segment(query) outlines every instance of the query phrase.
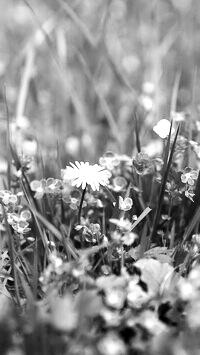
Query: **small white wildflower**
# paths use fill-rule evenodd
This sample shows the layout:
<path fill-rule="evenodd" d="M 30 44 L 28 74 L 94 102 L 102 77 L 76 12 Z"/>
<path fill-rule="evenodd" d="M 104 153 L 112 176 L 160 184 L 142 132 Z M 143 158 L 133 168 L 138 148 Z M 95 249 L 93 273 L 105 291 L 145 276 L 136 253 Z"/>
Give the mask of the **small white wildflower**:
<path fill-rule="evenodd" d="M 125 344 L 115 333 L 109 332 L 108 331 L 107 335 L 102 338 L 99 342 L 97 346 L 100 353 L 100 354 L 113 355 L 125 355 L 126 353 L 126 348 Z"/>
<path fill-rule="evenodd" d="M 164 119 L 160 120 L 153 128 L 153 131 L 160 136 L 160 138 L 164 139 L 165 138 L 169 135 L 170 129 L 170 125 L 171 125 L 169 120 Z M 171 134 L 174 134 L 175 130 L 173 126 L 172 125 Z"/>
<path fill-rule="evenodd" d="M 29 223 L 26 221 L 22 220 L 21 221 L 19 217 L 19 221 L 16 223 L 12 223 L 12 227 L 17 233 L 22 234 L 29 232 L 31 229 L 29 227 Z"/>
<path fill-rule="evenodd" d="M 186 190 L 185 192 L 185 196 L 191 200 L 193 202 L 194 202 L 193 197 L 196 195 L 194 193 L 189 190 Z"/>
<path fill-rule="evenodd" d="M 31 219 L 31 212 L 28 210 L 23 210 L 20 214 L 20 219 L 26 221 Z"/>
<path fill-rule="evenodd" d="M 6 191 L 0 191 L 1 194 L 0 197 L 2 197 L 2 202 L 6 205 L 8 205 L 10 201 L 10 193 Z"/>
<path fill-rule="evenodd" d="M 124 290 L 120 288 L 108 288 L 105 293 L 105 300 L 107 305 L 115 309 L 121 309 L 123 306 L 126 298 L 126 294 Z"/>
<path fill-rule="evenodd" d="M 116 176 L 115 178 L 114 176 L 112 183 L 113 185 L 111 187 L 115 192 L 119 192 L 123 190 L 124 190 L 127 185 L 127 181 L 124 177 L 120 176 Z"/>
<path fill-rule="evenodd" d="M 42 181 L 37 180 L 33 180 L 30 184 L 31 190 L 35 192 L 35 198 L 37 199 L 41 199 L 43 196 L 45 192 L 45 181 L 43 180 L 44 181 L 40 180 Z"/>
<path fill-rule="evenodd" d="M 134 242 L 138 237 L 139 236 L 135 233 L 131 232 L 127 233 L 121 238 L 121 240 L 123 244 L 124 245 L 129 246 L 133 244 Z"/>
<path fill-rule="evenodd" d="M 186 168 L 184 172 L 181 176 L 181 180 L 183 183 L 187 183 L 188 185 L 193 186 L 194 184 L 194 180 L 196 180 L 198 176 L 198 171 L 193 170 L 189 171 L 189 169 L 190 168 Z M 188 169 L 188 171 L 186 170 Z"/>
<path fill-rule="evenodd" d="M 123 199 L 120 195 L 119 198 L 119 209 L 125 211 L 127 211 L 131 209 L 133 204 L 133 202 L 131 198 L 127 198 Z"/>

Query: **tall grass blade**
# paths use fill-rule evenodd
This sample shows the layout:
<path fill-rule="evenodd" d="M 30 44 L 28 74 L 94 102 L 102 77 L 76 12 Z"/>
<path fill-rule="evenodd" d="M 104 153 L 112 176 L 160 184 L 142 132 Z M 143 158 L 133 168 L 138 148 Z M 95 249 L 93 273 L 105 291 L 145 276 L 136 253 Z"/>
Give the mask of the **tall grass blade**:
<path fill-rule="evenodd" d="M 172 91 L 171 104 L 171 108 L 170 110 L 171 114 L 176 111 L 177 101 L 178 94 L 180 81 L 181 77 L 181 71 L 178 71 L 176 74 L 173 87 Z"/>
<path fill-rule="evenodd" d="M 164 161 L 162 174 L 163 172 L 163 175 L 166 170 L 167 168 L 167 163 L 169 158 L 170 148 L 171 130 L 172 132 L 173 118 L 171 121 L 169 134 L 168 137 L 166 146 L 165 150 Z"/>
<path fill-rule="evenodd" d="M 38 211 L 34 210 L 34 208 L 30 207 L 30 208 L 33 213 L 48 230 L 61 242 L 62 242 L 63 238 L 62 234 L 58 231 L 58 229 L 43 217 Z M 73 257 L 74 259 L 78 260 L 79 253 L 78 252 L 76 249 L 68 239 L 66 239 L 66 244 L 69 251 Z"/>
<path fill-rule="evenodd" d="M 36 235 L 36 239 L 34 249 L 34 253 L 33 270 L 33 291 L 34 299 L 37 299 L 38 280 L 38 240 Z"/>
<path fill-rule="evenodd" d="M 152 209 L 148 207 L 140 214 L 140 215 L 137 220 L 133 223 L 131 227 L 127 233 L 130 233 L 143 219 L 150 213 Z"/>
<path fill-rule="evenodd" d="M 8 188 L 10 191 L 11 183 L 11 159 L 12 161 L 11 156 L 10 146 L 11 142 L 10 125 L 10 119 L 8 106 L 6 92 L 6 88 L 4 85 L 3 91 L 4 101 L 6 116 L 6 140 L 7 158 L 7 164 L 8 162 L 7 169 L 7 180 Z"/>
<path fill-rule="evenodd" d="M 200 207 L 200 172 L 199 170 L 198 176 L 194 193 L 195 195 L 193 199 L 194 201 L 191 205 L 187 215 L 186 218 L 186 225 L 188 225 L 188 224 L 191 220 L 194 214 L 198 207 L 199 205 Z"/>
<path fill-rule="evenodd" d="M 139 133 L 138 122 L 137 111 L 136 113 L 135 111 L 134 120 L 135 126 L 134 124 L 135 133 L 136 141 L 136 145 L 138 153 L 142 152 L 141 151 L 141 147 Z"/>
<path fill-rule="evenodd" d="M 20 88 L 18 98 L 17 100 L 16 117 L 17 118 L 24 115 L 25 108 L 28 94 L 29 89 L 30 81 L 32 77 L 33 68 L 34 64 L 35 52 L 34 46 L 30 47 L 29 48 L 26 55 L 26 60 L 24 69 L 23 74 L 21 80 Z"/>
<path fill-rule="evenodd" d="M 186 229 L 184 234 L 183 237 L 182 245 L 188 240 L 191 235 L 192 232 L 197 224 L 198 222 L 199 224 L 200 218 L 200 206 L 199 206 L 196 211 L 191 220 L 187 228 Z"/>
<path fill-rule="evenodd" d="M 169 249 L 173 249 L 174 245 L 175 237 L 175 220 L 172 225 L 171 231 L 170 234 L 170 244 Z"/>
<path fill-rule="evenodd" d="M 18 305 L 21 306 L 19 290 L 18 278 L 16 269 L 15 254 L 15 250 L 13 240 L 13 234 L 12 236 L 10 225 L 8 224 L 6 212 L 4 207 L 3 203 L 1 204 L 5 221 L 5 224 L 8 235 L 8 245 L 10 258 L 11 262 L 12 270 L 11 269 L 13 279 L 14 281 L 15 292 L 16 296 L 16 300 Z"/>
<path fill-rule="evenodd" d="M 172 146 L 170 154 L 169 156 L 170 141 L 171 130 L 172 126 L 172 122 L 171 121 L 170 133 L 168 139 L 165 157 L 164 160 L 164 166 L 162 179 L 161 184 L 158 201 L 154 219 L 151 235 L 150 234 L 149 247 L 151 242 L 151 241 L 154 236 L 156 232 L 158 222 L 160 217 L 162 206 L 165 190 L 165 188 L 169 172 L 176 143 L 179 131 L 180 126 L 178 126 L 175 136 Z M 166 165 L 166 169 L 165 167 Z"/>
<path fill-rule="evenodd" d="M 148 241 L 147 234 L 148 226 L 147 228 L 147 223 L 145 223 L 143 228 L 140 242 L 139 254 L 139 258 L 142 258 L 143 257 L 147 247 Z"/>

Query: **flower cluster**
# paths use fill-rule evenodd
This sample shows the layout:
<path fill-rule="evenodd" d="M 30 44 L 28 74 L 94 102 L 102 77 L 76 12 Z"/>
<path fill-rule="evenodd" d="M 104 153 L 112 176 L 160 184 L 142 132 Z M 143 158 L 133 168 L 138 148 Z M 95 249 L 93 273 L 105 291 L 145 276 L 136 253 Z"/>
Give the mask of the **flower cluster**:
<path fill-rule="evenodd" d="M 4 204 L 5 208 L 6 206 L 7 208 L 16 206 L 16 205 L 18 201 L 18 199 L 16 195 L 11 193 L 10 191 L 6 190 L 0 190 L 0 202 Z"/>
<path fill-rule="evenodd" d="M 193 203 L 193 197 L 195 196 L 194 191 L 194 187 L 195 181 L 198 177 L 198 171 L 192 169 L 188 167 L 186 167 L 183 172 L 181 176 L 181 180 L 183 184 L 185 184 L 186 187 L 185 192 L 185 196 L 191 200 Z"/>
<path fill-rule="evenodd" d="M 68 190 L 64 192 L 62 190 L 62 199 L 65 203 L 69 205 L 69 207 L 73 210 L 77 210 L 80 204 L 81 196 L 81 194 L 79 190 L 76 189 L 71 191 Z"/>
<path fill-rule="evenodd" d="M 120 162 L 120 161 L 119 157 L 115 154 L 111 152 L 106 152 L 103 157 L 100 157 L 99 162 L 99 164 L 108 170 L 113 172 L 118 166 L 119 168 Z"/>
<path fill-rule="evenodd" d="M 12 212 L 14 213 L 8 213 L 7 217 L 7 221 L 18 234 L 24 234 L 28 233 L 31 229 L 29 226 L 29 222 L 31 219 L 31 214 L 29 210 L 22 210 L 19 214 Z"/>
<path fill-rule="evenodd" d="M 35 192 L 35 197 L 36 199 L 40 199 L 46 194 L 54 195 L 59 194 L 61 193 L 61 189 L 62 185 L 61 180 L 52 178 L 47 178 L 49 179 L 33 180 L 30 184 L 31 190 Z"/>

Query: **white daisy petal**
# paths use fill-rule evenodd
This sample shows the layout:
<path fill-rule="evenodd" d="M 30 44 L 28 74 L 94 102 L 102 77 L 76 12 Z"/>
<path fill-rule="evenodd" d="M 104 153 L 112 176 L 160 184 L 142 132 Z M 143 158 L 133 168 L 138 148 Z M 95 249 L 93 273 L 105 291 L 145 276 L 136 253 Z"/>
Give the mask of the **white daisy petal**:
<path fill-rule="evenodd" d="M 77 168 L 75 164 L 70 162 L 70 165 L 73 167 L 68 167 L 66 168 L 73 169 L 71 168 L 76 169 Z"/>

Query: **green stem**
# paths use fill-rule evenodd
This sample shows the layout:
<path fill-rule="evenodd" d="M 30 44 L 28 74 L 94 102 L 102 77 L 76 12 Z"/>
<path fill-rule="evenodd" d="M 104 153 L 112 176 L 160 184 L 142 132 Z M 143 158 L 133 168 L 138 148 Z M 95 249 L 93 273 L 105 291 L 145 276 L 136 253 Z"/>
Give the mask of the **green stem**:
<path fill-rule="evenodd" d="M 81 215 L 82 207 L 86 191 L 87 187 L 87 184 L 83 191 L 80 203 L 78 215 L 78 223 L 80 226 Z"/>
<path fill-rule="evenodd" d="M 124 258 L 125 260 L 124 250 L 123 244 L 121 244 L 121 274 L 124 267 L 124 263 L 125 261 Z"/>

